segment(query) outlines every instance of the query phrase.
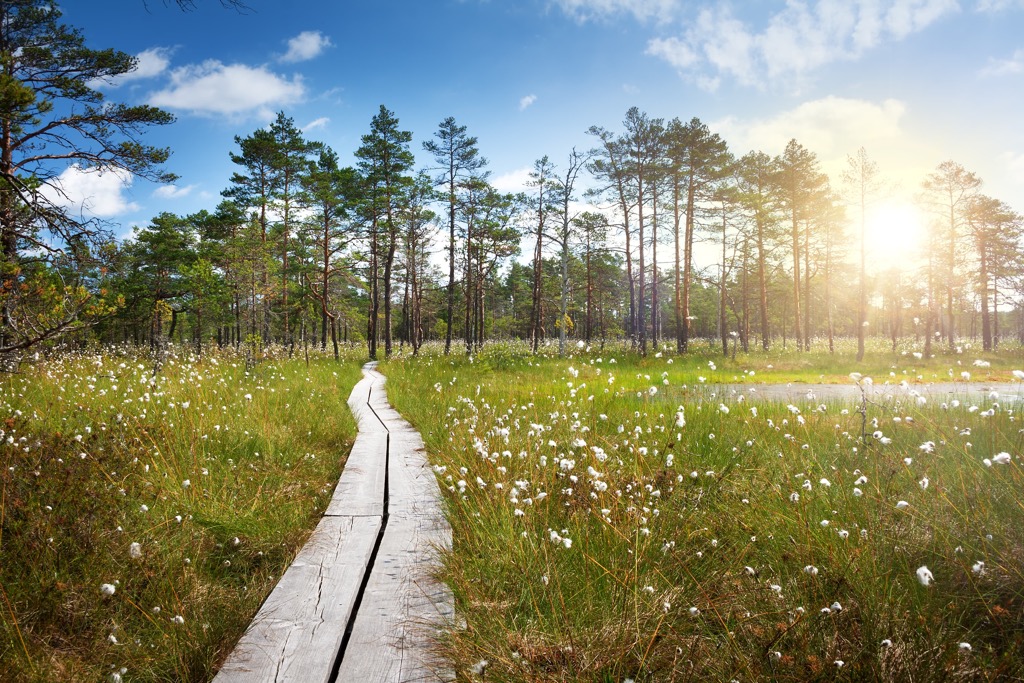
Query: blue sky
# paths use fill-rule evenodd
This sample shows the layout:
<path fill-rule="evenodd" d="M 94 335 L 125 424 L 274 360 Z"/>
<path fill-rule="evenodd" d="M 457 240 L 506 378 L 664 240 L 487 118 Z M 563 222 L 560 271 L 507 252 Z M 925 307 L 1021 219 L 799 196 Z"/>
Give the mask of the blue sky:
<path fill-rule="evenodd" d="M 594 142 L 585 129 L 595 124 L 617 132 L 627 109 L 635 104 L 653 117 L 701 118 L 740 155 L 754 148 L 777 155 L 792 137 L 817 154 L 836 185 L 847 155 L 863 145 L 888 179 L 909 197 L 938 162 L 952 158 L 983 178 L 988 193 L 1024 209 L 1024 6 L 1023 0 L 810 0 L 726 2 L 669 0 L 389 0 L 322 2 L 246 0 L 252 11 L 239 14 L 212 0 L 197 0 L 198 10 L 185 13 L 158 0 L 64 0 L 64 21 L 81 29 L 92 47 L 114 47 L 141 57 L 137 77 L 103 87 L 112 100 L 159 105 L 177 115 L 177 123 L 149 133 L 148 142 L 173 148 L 169 169 L 182 177 L 174 188 L 136 181 L 127 189 L 114 179 L 68 178 L 98 213 L 124 226 L 123 234 L 164 210 L 182 214 L 215 207 L 233 169 L 234 135 L 247 136 L 284 110 L 313 139 L 328 143 L 347 163 L 380 104 L 386 105 L 414 135 L 413 150 L 421 167 L 431 162 L 420 146 L 449 114 L 476 136 L 498 187 L 515 190 L 534 160 L 546 154 L 559 164 L 574 146 L 587 150 Z"/>

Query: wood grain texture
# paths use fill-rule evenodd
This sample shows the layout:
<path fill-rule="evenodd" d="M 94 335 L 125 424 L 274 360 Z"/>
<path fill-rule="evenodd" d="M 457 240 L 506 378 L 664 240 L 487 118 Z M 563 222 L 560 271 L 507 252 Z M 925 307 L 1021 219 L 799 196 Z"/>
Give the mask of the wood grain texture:
<path fill-rule="evenodd" d="M 435 563 L 436 548 L 450 542 L 450 529 L 438 520 L 416 514 L 405 513 L 391 515 L 367 586 L 339 672 L 338 681 L 385 681 L 401 683 L 454 680 L 444 663 L 433 660 L 430 653 L 431 640 L 441 622 L 452 619 L 453 601 L 450 592 L 431 576 Z"/>
<path fill-rule="evenodd" d="M 310 683 L 327 682 L 360 588 L 381 523 L 380 518 L 369 517 L 336 516 L 323 518 L 308 542 L 260 609 L 256 617 L 215 678 L 215 683 L 249 683 L 255 681 Z"/>
<path fill-rule="evenodd" d="M 388 442 L 388 432 L 361 432 L 357 438 L 347 459 L 341 477 L 330 502 L 324 514 L 329 516 L 338 515 L 374 515 L 380 517 L 383 513 L 384 489 Z"/>
<path fill-rule="evenodd" d="M 402 683 L 455 680 L 449 666 L 431 657 L 431 642 L 439 626 L 451 621 L 454 613 L 453 598 L 448 588 L 433 578 L 438 549 L 451 547 L 451 531 L 441 511 L 440 496 L 435 476 L 427 461 L 422 438 L 387 402 L 383 377 L 373 370 L 368 374 L 378 381 L 372 386 L 369 403 L 390 432 L 389 471 L 389 519 L 338 675 L 338 681 L 384 681 Z"/>
<path fill-rule="evenodd" d="M 450 666 L 433 658 L 431 644 L 438 629 L 453 620 L 454 600 L 447 587 L 433 579 L 437 550 L 451 546 L 451 531 L 443 515 L 436 478 L 428 464 L 421 437 L 387 402 L 383 376 L 368 363 L 348 402 L 360 430 L 324 517 L 215 678 L 215 683 L 295 682 L 329 683 L 348 625 L 352 627 L 336 682 L 403 683 L 456 680 Z"/>

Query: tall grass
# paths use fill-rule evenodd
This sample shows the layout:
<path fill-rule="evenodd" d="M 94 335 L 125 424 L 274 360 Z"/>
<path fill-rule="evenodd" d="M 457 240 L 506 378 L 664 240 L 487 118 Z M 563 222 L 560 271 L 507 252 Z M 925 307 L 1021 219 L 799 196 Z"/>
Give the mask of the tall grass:
<path fill-rule="evenodd" d="M 613 350 L 582 352 L 570 359 L 521 355 L 515 348 L 495 346 L 473 359 L 427 354 L 386 364 L 390 400 L 422 431 L 441 483 L 453 528 L 454 548 L 443 556 L 443 578 L 454 590 L 459 617 L 442 646 L 466 680 L 515 681 L 895 680 L 924 681 L 1013 679 L 1024 675 L 1024 474 L 1017 395 L 974 398 L 967 391 L 942 403 L 911 395 L 902 399 L 775 403 L 720 391 L 717 382 L 762 381 L 783 363 L 804 364 L 808 357 L 750 356 L 723 363 L 716 357 L 636 357 Z M 919 360 L 911 352 L 871 361 L 886 374 L 877 380 L 947 378 L 969 369 L 1007 380 L 1021 356 L 986 356 L 987 368 L 968 350 L 961 355 Z M 802 377 L 834 362 L 813 356 Z"/>
<path fill-rule="evenodd" d="M 359 374 L 359 363 L 316 359 L 311 362 L 271 358 L 249 368 L 244 357 L 224 352 L 195 357 L 188 351 L 172 352 L 159 374 L 154 375 L 152 362 L 134 349 L 69 354 L 23 367 L 23 373 L 0 377 L 0 678 L 6 681 L 208 681 L 303 542 L 328 502 L 356 429 L 345 402 Z"/>

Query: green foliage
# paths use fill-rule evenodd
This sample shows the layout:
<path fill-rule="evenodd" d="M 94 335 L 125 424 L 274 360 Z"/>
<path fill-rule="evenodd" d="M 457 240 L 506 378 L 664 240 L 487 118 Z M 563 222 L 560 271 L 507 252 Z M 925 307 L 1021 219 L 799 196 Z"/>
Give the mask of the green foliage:
<path fill-rule="evenodd" d="M 1014 395 L 995 398 L 967 391 L 920 400 L 898 387 L 867 404 L 868 431 L 862 439 L 859 392 L 847 376 L 851 398 L 820 400 L 802 395 L 791 404 L 761 400 L 746 386 L 791 372 L 778 366 L 809 359 L 804 353 L 748 358 L 734 364 L 667 353 L 642 359 L 612 348 L 560 360 L 499 347 L 491 358 L 457 359 L 428 354 L 384 365 L 391 401 L 421 430 L 438 474 L 453 529 L 453 549 L 443 554 L 443 579 L 453 588 L 459 617 L 441 646 L 468 680 L 485 659 L 484 681 L 884 680 L 927 681 L 1012 679 L 1024 674 L 1021 621 L 1024 477 Z M 874 378 L 942 379 L 967 367 L 992 379 L 1011 380 L 1021 355 L 926 359 L 907 354 L 886 361 L 869 355 L 866 362 L 889 371 Z M 832 374 L 812 362 L 800 375 Z M 735 391 L 718 383 L 741 380 Z M 934 578 L 922 582 L 922 566 Z"/>
<path fill-rule="evenodd" d="M 100 680 L 125 666 L 125 681 L 207 680 L 245 628 L 326 507 L 356 430 L 345 402 L 359 374 L 359 363 L 314 359 L 309 365 L 274 357 L 249 370 L 241 356 L 224 352 L 199 357 L 171 348 L 161 374 L 153 377 L 149 362 L 129 349 L 113 349 L 101 354 L 63 355 L 2 379 L 0 413 L 4 441 L 0 447 L 0 589 L 0 670 L 4 681 Z"/>
<path fill-rule="evenodd" d="M 81 219 L 77 207 L 66 207 L 56 198 L 65 196 L 59 180 L 61 159 L 70 172 L 115 172 L 162 182 L 174 181 L 174 175 L 159 168 L 168 159 L 168 150 L 144 145 L 139 136 L 148 126 L 172 123 L 172 115 L 148 105 L 132 106 L 106 101 L 94 84 L 115 79 L 136 69 L 137 59 L 121 51 L 88 49 L 80 32 L 61 23 L 61 13 L 53 0 L 17 0 L 0 4 L 0 63 L 3 67 L 0 82 L 0 117 L 9 127 L 0 141 L 0 301 L 4 314 L 0 323 L 0 353 L 19 353 L 31 347 L 95 323 L 107 312 L 94 291 L 85 296 L 92 255 L 108 238 L 97 222 Z M 39 277 L 64 279 L 63 286 L 49 289 L 45 304 L 52 312 L 41 316 L 31 308 L 38 304 L 21 292 L 36 289 Z"/>

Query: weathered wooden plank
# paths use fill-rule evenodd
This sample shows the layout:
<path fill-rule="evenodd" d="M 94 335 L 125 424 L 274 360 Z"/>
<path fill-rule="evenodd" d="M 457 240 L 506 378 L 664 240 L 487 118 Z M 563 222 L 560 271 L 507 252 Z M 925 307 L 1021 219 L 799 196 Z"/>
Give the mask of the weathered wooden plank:
<path fill-rule="evenodd" d="M 390 518 L 360 606 L 338 675 L 338 681 L 385 681 L 395 683 L 409 683 L 413 681 L 447 681 L 455 679 L 444 663 L 431 659 L 430 640 L 443 622 L 452 618 L 453 600 L 449 590 L 431 578 L 435 549 L 450 542 L 450 531 L 443 519 L 412 514 L 392 515 Z"/>
<path fill-rule="evenodd" d="M 454 673 L 442 662 L 432 661 L 430 643 L 438 627 L 453 617 L 453 597 L 446 587 L 431 578 L 437 549 L 451 546 L 451 532 L 443 516 L 436 479 L 428 464 L 421 437 L 388 403 L 382 376 L 369 363 L 348 400 L 360 430 L 328 509 L 318 528 L 266 602 L 216 678 L 217 683 L 250 683 L 256 681 L 328 681 L 348 624 L 353 628 L 339 668 L 338 681 L 379 681 L 383 683 L 454 680 Z M 368 566 L 383 519 L 386 469 L 389 517 L 373 567 Z M 355 600 L 361 599 L 359 614 L 353 614 Z M 366 591 L 358 597 L 365 576 Z"/>
<path fill-rule="evenodd" d="M 364 402 L 360 404 L 350 405 L 350 408 L 356 421 L 358 429 L 360 433 L 386 433 L 388 430 L 368 404 Z"/>
<path fill-rule="evenodd" d="M 350 452 L 340 479 L 324 515 L 370 515 L 381 516 L 383 512 L 384 488 L 387 455 L 388 432 L 360 432 Z"/>
<path fill-rule="evenodd" d="M 383 376 L 378 373 L 367 373 L 354 387 L 348 400 L 348 405 L 355 418 L 360 432 L 386 432 L 387 430 L 381 423 L 370 407 L 370 398 L 376 394 L 382 394 Z"/>
<path fill-rule="evenodd" d="M 323 518 L 306 545 L 272 592 L 214 680 L 218 683 L 250 683 L 254 681 L 310 683 L 327 682 L 353 609 L 382 521 L 375 517 L 334 516 Z"/>
<path fill-rule="evenodd" d="M 394 515 L 404 510 L 413 510 L 423 514 L 441 514 L 439 490 L 434 472 L 427 461 L 421 438 L 415 433 L 391 432 L 391 449 L 389 487 L 389 508 Z"/>

